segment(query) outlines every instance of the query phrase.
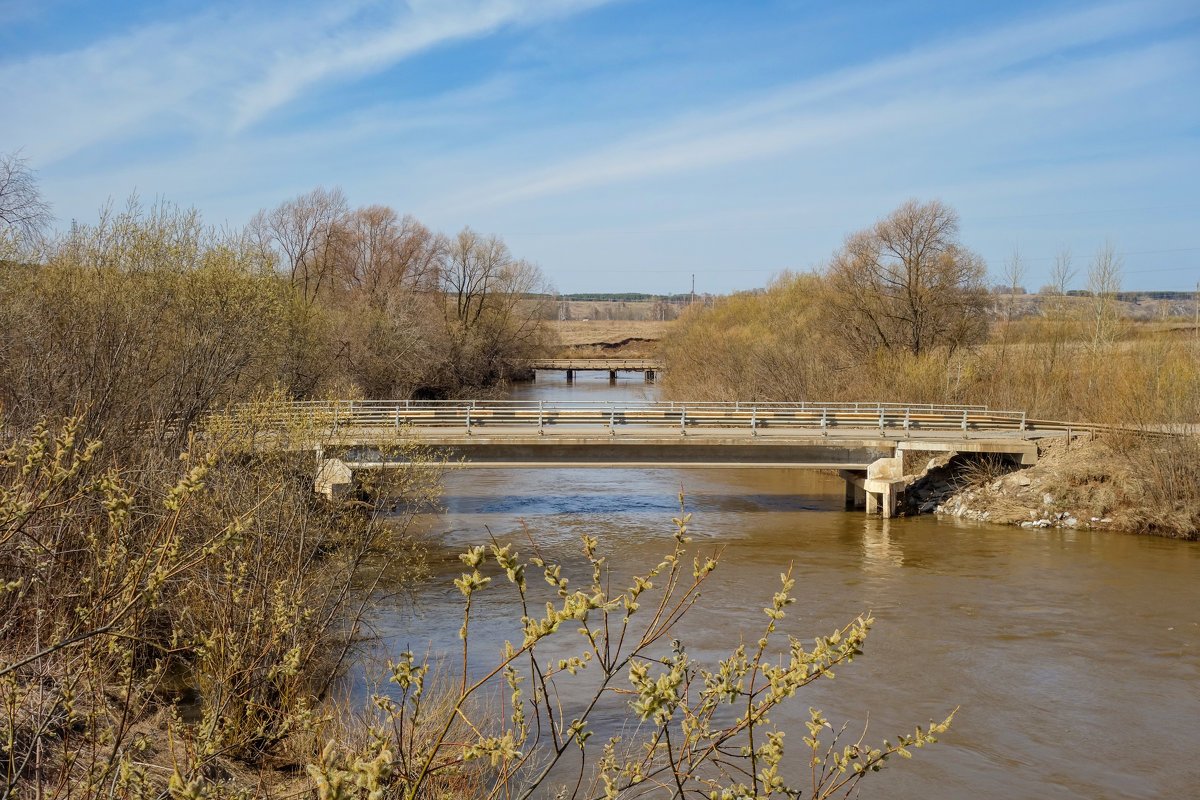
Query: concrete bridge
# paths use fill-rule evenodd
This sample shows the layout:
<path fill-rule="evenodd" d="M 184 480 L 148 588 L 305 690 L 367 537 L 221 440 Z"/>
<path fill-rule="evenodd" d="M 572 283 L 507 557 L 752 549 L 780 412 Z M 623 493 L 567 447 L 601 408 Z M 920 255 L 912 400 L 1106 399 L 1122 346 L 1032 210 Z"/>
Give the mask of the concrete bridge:
<path fill-rule="evenodd" d="M 568 383 L 572 381 L 576 372 L 583 371 L 608 371 L 610 382 L 616 380 L 617 371 L 643 372 L 646 381 L 653 381 L 663 368 L 662 362 L 654 359 L 591 359 L 577 358 L 575 359 L 545 359 L 532 361 L 531 366 L 534 370 L 546 370 L 565 371 Z"/>
<path fill-rule="evenodd" d="M 984 407 L 845 403 L 606 403 L 561 401 L 435 402 L 402 402 L 298 403 L 281 410 L 292 429 L 307 428 L 319 458 L 315 489 L 332 498 L 353 488 L 357 470 L 395 467 L 407 462 L 396 446 L 413 442 L 445 451 L 469 468 L 582 467 L 599 468 L 772 468 L 837 470 L 847 482 L 847 503 L 892 516 L 903 481 L 902 459 L 904 451 L 973 452 L 1001 454 L 1028 465 L 1037 460 L 1037 438 L 1073 435 L 1067 424 L 1028 419 L 1022 412 L 993 411 Z"/>

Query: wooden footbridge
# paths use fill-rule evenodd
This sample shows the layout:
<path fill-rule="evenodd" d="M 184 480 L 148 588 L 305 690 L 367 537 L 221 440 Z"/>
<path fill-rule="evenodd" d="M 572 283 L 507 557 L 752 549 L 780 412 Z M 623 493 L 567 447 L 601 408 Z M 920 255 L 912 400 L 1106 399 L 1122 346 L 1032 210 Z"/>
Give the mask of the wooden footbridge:
<path fill-rule="evenodd" d="M 443 450 L 470 468 L 580 467 L 599 468 L 778 468 L 838 470 L 847 481 L 848 499 L 891 516 L 902 482 L 903 451 L 979 452 L 1001 454 L 1028 464 L 1037 460 L 1036 439 L 1073 434 L 1066 424 L 1028 419 L 1024 413 L 990 410 L 985 407 L 851 403 L 733 403 L 514 401 L 402 402 L 296 403 L 272 412 L 293 430 L 307 430 L 306 441 L 319 452 L 316 490 L 332 497 L 353 487 L 357 470 L 394 467 L 406 462 L 395 446 L 413 442 Z"/>
<path fill-rule="evenodd" d="M 662 362 L 654 359 L 592 359 L 578 358 L 576 359 L 545 359 L 532 361 L 531 366 L 534 370 L 565 371 L 568 383 L 574 379 L 575 373 L 583 371 L 593 371 L 608 372 L 610 381 L 615 381 L 618 372 L 641 372 L 647 381 L 653 381 L 663 368 Z"/>

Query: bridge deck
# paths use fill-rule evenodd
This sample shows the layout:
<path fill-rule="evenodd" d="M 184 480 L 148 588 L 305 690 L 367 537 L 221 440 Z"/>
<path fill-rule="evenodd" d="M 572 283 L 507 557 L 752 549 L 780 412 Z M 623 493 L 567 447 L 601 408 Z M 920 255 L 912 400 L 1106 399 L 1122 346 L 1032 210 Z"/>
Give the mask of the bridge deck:
<path fill-rule="evenodd" d="M 576 358 L 574 359 L 544 359 L 532 361 L 530 365 L 535 370 L 605 371 L 632 371 L 643 372 L 647 371 L 656 372 L 662 371 L 663 365 L 661 361 L 653 359 L 608 359 L 600 358 L 594 359 Z"/>
<path fill-rule="evenodd" d="M 261 433 L 282 425 L 322 451 L 338 452 L 361 466 L 377 462 L 395 443 L 414 442 L 447 450 L 475 466 L 742 466 L 862 469 L 879 458 L 892 457 L 899 450 L 971 451 L 1014 454 L 1027 464 L 1036 459 L 1036 438 L 1071 435 L 1070 425 L 1027 419 L 1023 413 L 990 410 L 979 406 L 951 406 L 843 403 L 603 403 L 504 401 L 503 402 L 361 402 L 337 404 L 298 403 L 245 417 Z"/>
<path fill-rule="evenodd" d="M 879 430 L 842 428 L 822 433 L 818 430 L 696 427 L 684 429 L 649 425 L 632 430 L 618 426 L 608 430 L 584 426 L 547 427 L 542 429 L 475 427 L 469 432 L 464 428 L 410 426 L 402 429 L 360 427 L 346 431 L 326 442 L 329 449 L 343 448 L 346 460 L 361 466 L 378 465 L 387 446 L 398 441 L 445 449 L 471 467 L 539 466 L 544 467 L 594 467 L 787 468 L 864 470 L 875 461 L 903 450 L 964 451 L 1010 454 L 1026 461 L 1036 457 L 1036 443 L 1016 430 L 963 437 L 961 432 L 943 431 L 880 434 Z"/>

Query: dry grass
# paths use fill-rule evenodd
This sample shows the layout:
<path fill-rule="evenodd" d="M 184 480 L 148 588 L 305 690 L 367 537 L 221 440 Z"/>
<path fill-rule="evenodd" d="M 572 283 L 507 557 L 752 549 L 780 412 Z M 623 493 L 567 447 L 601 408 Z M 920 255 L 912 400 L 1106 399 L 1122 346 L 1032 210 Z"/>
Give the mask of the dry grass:
<path fill-rule="evenodd" d="M 1071 524 L 1194 540 L 1200 527 L 1200 446 L 1192 438 L 1113 434 L 1095 439 L 1079 438 L 1069 444 L 1063 440 L 1047 440 L 1041 444 L 1038 464 L 1008 475 L 1001 464 L 984 459 L 960 466 L 957 473 L 961 497 L 969 508 L 988 512 L 987 521 L 1004 524 L 1021 524 L 1044 518 L 1054 522 L 1066 518 L 1078 521 Z"/>
<path fill-rule="evenodd" d="M 552 333 L 560 344 L 567 347 L 605 343 L 614 344 L 629 339 L 660 340 L 672 324 L 668 322 L 652 321 L 565 321 L 548 323 Z"/>

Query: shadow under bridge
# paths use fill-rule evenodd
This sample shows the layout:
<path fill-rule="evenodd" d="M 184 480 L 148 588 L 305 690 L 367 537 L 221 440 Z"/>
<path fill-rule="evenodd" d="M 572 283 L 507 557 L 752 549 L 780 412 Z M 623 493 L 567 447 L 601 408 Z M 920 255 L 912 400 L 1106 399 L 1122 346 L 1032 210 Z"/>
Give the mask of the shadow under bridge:
<path fill-rule="evenodd" d="M 292 413 L 312 415 L 314 431 L 327 424 L 328 435 L 318 435 L 315 490 L 332 498 L 353 490 L 359 470 L 399 467 L 407 462 L 396 445 L 414 443 L 438 449 L 469 468 L 745 468 L 836 470 L 847 481 L 847 503 L 891 516 L 903 486 L 902 451 L 981 452 L 1004 454 L 1027 464 L 1036 461 L 1036 438 L 1062 433 L 1045 425 L 1035 427 L 1019 412 L 994 412 L 983 407 L 847 403 L 649 403 L 546 401 L 475 402 L 471 401 L 395 402 L 360 402 L 339 405 L 297 404 Z"/>

